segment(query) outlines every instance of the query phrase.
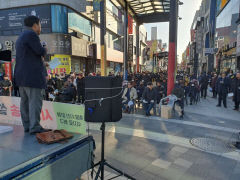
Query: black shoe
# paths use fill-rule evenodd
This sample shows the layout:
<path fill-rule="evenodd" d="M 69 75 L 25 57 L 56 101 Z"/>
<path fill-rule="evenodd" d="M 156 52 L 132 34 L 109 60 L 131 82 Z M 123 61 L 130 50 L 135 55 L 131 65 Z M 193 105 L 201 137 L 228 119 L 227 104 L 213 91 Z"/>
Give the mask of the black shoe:
<path fill-rule="evenodd" d="M 216 107 L 221 107 L 221 105 L 217 105 Z"/>
<path fill-rule="evenodd" d="M 42 129 L 44 128 L 41 129 L 36 131 L 30 132 L 30 135 L 35 135 L 36 133 L 40 133 L 52 131 L 49 129 Z"/>
<path fill-rule="evenodd" d="M 182 116 L 181 114 L 180 119 L 183 119 L 183 115 Z"/>
<path fill-rule="evenodd" d="M 232 110 L 239 111 L 239 108 L 235 108 Z"/>
<path fill-rule="evenodd" d="M 27 133 L 29 132 L 29 129 L 24 129 L 24 132 Z"/>
<path fill-rule="evenodd" d="M 226 104 L 224 107 L 225 108 L 227 108 Z"/>

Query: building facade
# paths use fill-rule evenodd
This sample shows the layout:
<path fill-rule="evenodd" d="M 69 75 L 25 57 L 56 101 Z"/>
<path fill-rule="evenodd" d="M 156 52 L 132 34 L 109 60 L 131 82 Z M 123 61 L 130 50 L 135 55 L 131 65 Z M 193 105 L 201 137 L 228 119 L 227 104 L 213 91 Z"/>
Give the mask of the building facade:
<path fill-rule="evenodd" d="M 20 0 L 18 1 L 10 0 L 6 2 L 4 0 L 0 0 L 0 51 L 8 50 L 11 51 L 11 55 L 14 67 L 14 61 L 16 56 L 15 47 L 15 43 L 18 36 L 24 29 L 23 19 L 29 15 L 34 15 L 40 18 L 42 26 L 42 33 L 40 36 L 41 41 L 46 43 L 48 48 L 48 54 L 45 59 L 50 62 L 54 59 L 58 59 L 62 63 L 50 71 L 53 73 L 59 73 L 63 72 L 70 73 L 71 71 L 88 73 L 100 71 L 100 59 L 101 55 L 100 42 L 100 12 L 94 11 L 93 0 L 73 0 L 69 1 L 65 0 L 44 0 L 40 1 L 34 0 L 30 1 L 26 0 Z M 107 29 L 105 38 L 107 50 L 107 72 L 119 72 L 122 70 L 123 62 L 123 35 L 124 15 L 122 7 L 115 1 L 111 1 L 107 0 L 106 7 L 106 20 L 107 18 L 106 27 Z M 146 43 L 146 31 L 142 25 L 140 28 L 141 52 L 142 52 Z M 140 52 L 140 60 L 142 60 L 141 54 Z"/>

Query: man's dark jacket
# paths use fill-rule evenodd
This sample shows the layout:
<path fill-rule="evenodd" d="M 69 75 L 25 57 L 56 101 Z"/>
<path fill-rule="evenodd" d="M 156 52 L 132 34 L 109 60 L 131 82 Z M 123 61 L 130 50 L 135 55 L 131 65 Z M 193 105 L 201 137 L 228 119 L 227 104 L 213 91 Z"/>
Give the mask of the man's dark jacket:
<path fill-rule="evenodd" d="M 240 102 L 240 79 L 235 78 L 233 81 L 233 90 L 234 96 L 233 100 L 236 102 Z"/>
<path fill-rule="evenodd" d="M 146 87 L 143 93 L 143 99 L 149 103 L 153 100 L 156 102 L 157 98 L 156 91 L 154 89 L 150 90 L 150 88 Z"/>
<path fill-rule="evenodd" d="M 216 87 L 215 87 L 217 92 L 220 94 L 222 94 L 226 95 L 228 93 L 231 86 L 229 79 L 230 78 L 225 77 L 224 80 L 221 76 L 220 79 L 219 77 L 216 83 Z"/>
<path fill-rule="evenodd" d="M 45 89 L 46 87 L 46 77 L 47 75 L 46 68 L 42 59 L 42 55 L 43 57 L 46 53 L 46 51 L 41 45 L 39 37 L 34 31 L 30 30 L 25 30 L 19 37 L 16 43 L 16 63 L 14 75 L 15 77 L 15 82 L 18 87 L 29 87 L 34 88 Z"/>
<path fill-rule="evenodd" d="M 79 79 L 81 78 L 77 78 L 76 80 L 77 86 L 77 90 L 78 94 L 82 95 L 85 94 L 85 79 L 83 78 Z"/>

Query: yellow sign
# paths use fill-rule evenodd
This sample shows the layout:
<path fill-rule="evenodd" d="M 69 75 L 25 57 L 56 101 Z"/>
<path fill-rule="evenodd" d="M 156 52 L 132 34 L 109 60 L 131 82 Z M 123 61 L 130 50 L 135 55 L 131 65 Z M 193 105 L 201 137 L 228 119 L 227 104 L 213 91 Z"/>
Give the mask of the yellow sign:
<path fill-rule="evenodd" d="M 54 60 L 58 59 L 60 63 L 57 67 L 51 70 L 51 71 L 53 74 L 57 74 L 61 73 L 66 72 L 66 74 L 70 74 L 71 70 L 71 56 L 69 55 L 60 55 L 56 54 L 53 56 L 51 56 L 51 61 Z"/>
<path fill-rule="evenodd" d="M 157 52 L 157 48 L 158 42 L 159 41 L 155 40 L 152 42 L 152 44 L 150 48 L 150 59 L 153 59 L 153 54 Z"/>
<path fill-rule="evenodd" d="M 226 5 L 229 0 L 222 0 L 221 3 L 221 9 Z"/>

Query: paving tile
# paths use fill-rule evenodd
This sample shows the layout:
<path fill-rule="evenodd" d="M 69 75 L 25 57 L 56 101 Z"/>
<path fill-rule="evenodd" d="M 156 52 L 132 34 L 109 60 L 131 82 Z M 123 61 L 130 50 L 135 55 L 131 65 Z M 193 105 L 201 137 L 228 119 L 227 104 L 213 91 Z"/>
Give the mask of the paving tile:
<path fill-rule="evenodd" d="M 163 169 L 168 169 L 168 168 L 171 164 L 171 162 L 160 159 L 156 159 L 156 160 L 152 162 L 152 165 L 156 166 Z"/>
<path fill-rule="evenodd" d="M 150 180 L 155 178 L 157 177 L 153 174 L 149 173 L 145 171 L 141 171 L 134 175 L 134 177 L 138 180 Z"/>
<path fill-rule="evenodd" d="M 233 174 L 240 174 L 240 162 L 238 162 L 235 167 L 233 171 Z M 240 177 L 240 176 L 239 175 L 239 177 Z"/>
<path fill-rule="evenodd" d="M 158 177 L 163 177 L 161 176 L 165 169 L 160 168 L 157 166 L 150 164 L 152 165 L 150 165 L 143 169 L 143 171 L 147 172 Z"/>
<path fill-rule="evenodd" d="M 202 179 L 204 179 L 207 173 L 211 170 L 212 166 L 213 165 L 207 165 L 209 164 L 203 165 L 202 165 L 194 163 L 185 173 L 187 177 L 192 177 Z"/>
<path fill-rule="evenodd" d="M 184 153 L 188 151 L 188 149 L 183 147 L 177 146 L 175 146 L 175 148 L 174 146 L 172 150 L 175 151 L 182 153 Z"/>
<path fill-rule="evenodd" d="M 177 158 L 179 159 L 175 159 L 177 160 L 173 163 L 175 164 L 188 169 L 189 168 L 191 167 L 193 163 L 189 161 L 185 160 L 181 158 Z"/>

